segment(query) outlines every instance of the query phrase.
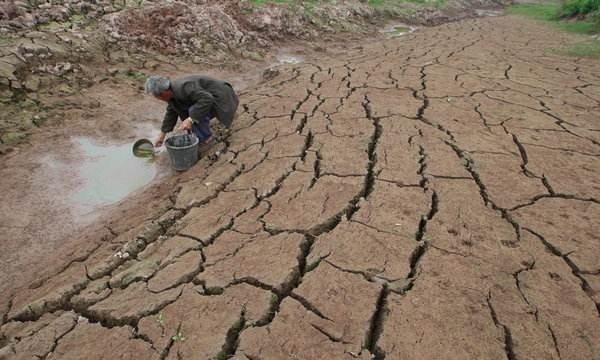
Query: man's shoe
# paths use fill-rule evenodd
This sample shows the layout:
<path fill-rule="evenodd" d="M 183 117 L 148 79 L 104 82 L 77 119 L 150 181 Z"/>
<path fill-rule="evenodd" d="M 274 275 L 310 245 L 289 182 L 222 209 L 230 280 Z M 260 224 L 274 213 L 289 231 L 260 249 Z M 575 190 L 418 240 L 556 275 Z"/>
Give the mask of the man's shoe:
<path fill-rule="evenodd" d="M 211 137 L 200 143 L 198 147 L 199 157 L 203 157 L 208 154 L 215 141 L 213 136 L 211 136 Z"/>

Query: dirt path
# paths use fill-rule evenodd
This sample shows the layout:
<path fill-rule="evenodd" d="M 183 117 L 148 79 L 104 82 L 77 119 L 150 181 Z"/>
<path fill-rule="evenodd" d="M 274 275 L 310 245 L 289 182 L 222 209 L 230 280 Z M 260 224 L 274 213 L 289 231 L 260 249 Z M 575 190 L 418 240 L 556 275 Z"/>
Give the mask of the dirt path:
<path fill-rule="evenodd" d="M 276 78 L 244 93 L 242 112 L 216 163 L 206 160 L 185 175 L 177 192 L 165 192 L 153 221 L 141 215 L 138 228 L 113 229 L 98 246 L 85 251 L 61 271 L 4 301 L 0 358 L 96 359 L 120 357 L 130 359 L 477 359 L 600 359 L 600 161 L 600 62 L 552 56 L 544 50 L 566 43 L 568 36 L 518 18 L 502 17 L 466 21 L 423 30 L 402 38 L 350 48 L 336 60 L 287 66 Z"/>

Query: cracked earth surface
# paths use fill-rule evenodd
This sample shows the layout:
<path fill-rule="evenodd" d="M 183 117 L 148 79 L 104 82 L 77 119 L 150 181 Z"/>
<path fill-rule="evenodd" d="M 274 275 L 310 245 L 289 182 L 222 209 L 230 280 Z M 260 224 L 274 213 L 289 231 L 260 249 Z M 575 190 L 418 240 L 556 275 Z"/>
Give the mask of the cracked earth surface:
<path fill-rule="evenodd" d="M 277 77 L 243 93 L 238 121 L 221 146 L 222 154 L 218 160 L 204 160 L 186 175 L 162 215 L 122 234 L 112 231 L 108 242 L 122 247 L 97 246 L 59 272 L 2 302 L 1 359 L 105 359 L 186 359 L 600 359 L 600 122 L 600 62 L 550 55 L 544 50 L 568 42 L 569 36 L 522 19 L 505 17 L 471 20 L 426 29 L 403 38 L 357 46 L 338 58 L 284 67 Z"/>

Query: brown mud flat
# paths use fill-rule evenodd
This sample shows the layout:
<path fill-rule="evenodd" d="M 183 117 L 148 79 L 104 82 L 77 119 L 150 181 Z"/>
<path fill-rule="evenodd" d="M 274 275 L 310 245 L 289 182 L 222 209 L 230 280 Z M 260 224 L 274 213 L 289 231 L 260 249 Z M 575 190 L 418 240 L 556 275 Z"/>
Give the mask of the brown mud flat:
<path fill-rule="evenodd" d="M 139 224 L 139 219 L 153 218 L 155 211 L 162 211 L 160 196 L 177 188 L 177 182 L 191 175 L 179 174 L 169 168 L 167 154 L 163 153 L 154 160 L 156 173 L 149 187 L 143 187 L 116 203 L 90 205 L 75 198 L 85 187 L 85 177 L 80 173 L 82 165 L 88 165 L 97 156 L 84 153 L 78 143 L 80 139 L 101 146 L 125 148 L 141 137 L 153 138 L 158 132 L 165 105 L 144 94 L 137 83 L 117 76 L 105 78 L 96 85 L 82 90 L 80 94 L 68 96 L 62 100 L 70 104 L 69 109 L 63 112 L 60 123 L 46 125 L 36 129 L 27 141 L 1 157 L 3 166 L 0 170 L 0 186 L 3 196 L 0 211 L 3 215 L 0 221 L 0 242 L 4 246 L 0 256 L 0 293 L 9 294 L 2 299 L 3 304 L 16 292 L 33 282 L 35 287 L 49 276 L 63 270 L 66 264 L 85 258 L 90 249 L 98 247 L 103 234 L 121 233 Z M 176 77 L 191 73 L 206 73 L 229 80 L 243 96 L 249 84 L 258 83 L 266 68 L 268 76 L 275 76 L 279 70 L 270 67 L 301 61 L 314 61 L 338 56 L 345 51 L 345 45 L 329 44 L 327 48 L 316 51 L 303 44 L 283 43 L 278 52 L 270 55 L 268 63 L 241 62 L 241 69 L 220 70 L 197 65 L 175 63 L 154 68 L 152 72 Z M 111 169 L 95 168 L 99 175 L 87 174 L 96 184 L 108 176 L 122 177 L 119 173 L 103 174 Z M 131 162 L 136 160 L 126 151 L 120 161 Z"/>
<path fill-rule="evenodd" d="M 128 85 L 137 86 L 149 74 L 158 69 L 175 72 L 180 64 L 194 68 L 217 67 L 240 72 L 245 70 L 244 63 L 269 61 L 268 57 L 286 41 L 318 43 L 319 47 L 335 41 L 357 42 L 374 33 L 386 19 L 428 25 L 480 15 L 480 9 L 500 9 L 504 3 L 498 0 L 448 0 L 443 7 L 430 3 L 399 3 L 390 7 L 374 8 L 365 2 L 354 0 L 331 2 L 252 5 L 249 1 L 228 0 L 210 1 L 184 0 L 174 2 L 154 1 L 124 1 L 102 0 L 91 2 L 68 0 L 57 2 L 20 1 L 10 0 L 0 3 L 0 101 L 4 110 L 0 117 L 0 155 L 10 152 L 20 143 L 27 143 L 31 134 L 45 132 L 48 124 L 68 126 L 63 118 L 74 111 L 95 109 L 100 104 L 87 98 L 83 93 L 101 83 L 112 83 L 116 90 Z"/>
<path fill-rule="evenodd" d="M 27 289 L 19 289 L 1 303 L 0 358 L 103 359 L 108 347 L 130 359 L 324 359 L 507 359 L 600 359 L 600 175 L 600 62 L 593 60 L 560 57 L 545 51 L 572 41 L 572 36 L 512 16 L 462 21 L 420 31 L 400 38 L 361 45 L 324 61 L 286 65 L 273 79 L 243 91 L 239 118 L 220 146 L 221 156 L 164 183 L 144 201 L 117 215 L 79 246 L 58 272 L 49 273 Z"/>

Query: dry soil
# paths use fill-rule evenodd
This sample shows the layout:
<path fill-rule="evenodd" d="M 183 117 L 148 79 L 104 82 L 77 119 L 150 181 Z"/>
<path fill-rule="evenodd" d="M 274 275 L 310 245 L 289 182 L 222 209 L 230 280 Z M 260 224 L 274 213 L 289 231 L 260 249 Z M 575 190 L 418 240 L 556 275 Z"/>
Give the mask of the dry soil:
<path fill-rule="evenodd" d="M 90 236 L 57 273 L 51 273 L 0 303 L 2 317 L 0 358 L 31 359 L 239 359 L 600 359 L 600 160 L 600 62 L 560 56 L 548 50 L 573 41 L 573 37 L 514 16 L 463 21 L 418 31 L 405 37 L 355 46 L 321 61 L 284 66 L 275 78 L 244 91 L 238 121 L 219 147 L 221 154 L 217 160 L 206 159 L 178 179 L 180 185 L 157 190 L 152 214 L 142 212 L 126 226 L 113 226 Z"/>

